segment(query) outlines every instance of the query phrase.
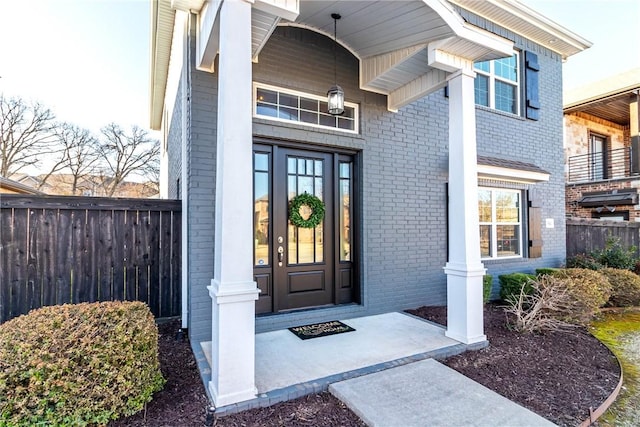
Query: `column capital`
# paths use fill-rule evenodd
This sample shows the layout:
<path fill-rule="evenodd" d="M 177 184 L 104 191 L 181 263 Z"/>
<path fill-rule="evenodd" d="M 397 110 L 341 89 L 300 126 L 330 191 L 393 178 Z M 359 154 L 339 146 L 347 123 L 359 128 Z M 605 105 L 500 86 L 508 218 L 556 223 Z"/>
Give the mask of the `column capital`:
<path fill-rule="evenodd" d="M 448 81 L 452 80 L 461 76 L 467 76 L 465 77 L 475 78 L 477 74 L 473 69 L 474 68 L 466 68 L 466 67 L 451 73 L 447 78 Z"/>

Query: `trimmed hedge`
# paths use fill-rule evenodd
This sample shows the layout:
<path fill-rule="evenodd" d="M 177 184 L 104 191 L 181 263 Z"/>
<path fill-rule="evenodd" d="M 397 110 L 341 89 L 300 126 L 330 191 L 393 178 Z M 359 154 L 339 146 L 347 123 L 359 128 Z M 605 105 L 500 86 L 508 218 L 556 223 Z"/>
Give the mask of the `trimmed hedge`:
<path fill-rule="evenodd" d="M 561 269 L 557 268 L 546 267 L 544 268 L 540 268 L 536 269 L 536 276 L 548 275 L 552 275 Z"/>
<path fill-rule="evenodd" d="M 145 304 L 138 302 L 104 302 L 44 307 L 0 325 L 0 425 L 20 426 L 35 425 L 73 425 L 106 424 L 111 420 L 138 412 L 152 399 L 152 394 L 162 388 L 165 381 L 160 372 L 158 356 L 158 333 L 153 316 Z"/>
<path fill-rule="evenodd" d="M 500 296 L 503 301 L 512 301 L 518 298 L 523 288 L 526 295 L 531 295 L 534 290 L 530 283 L 536 279 L 535 275 L 523 273 L 511 273 L 498 276 L 501 285 Z"/>
<path fill-rule="evenodd" d="M 636 274 L 628 270 L 622 269 L 606 268 L 601 270 L 601 273 L 607 277 L 611 285 L 612 289 L 611 296 L 607 304 L 616 307 L 627 307 L 640 305 L 640 277 Z"/>
<path fill-rule="evenodd" d="M 483 277 L 483 303 L 488 303 L 490 299 L 493 283 L 493 276 L 491 275 L 485 274 Z"/>

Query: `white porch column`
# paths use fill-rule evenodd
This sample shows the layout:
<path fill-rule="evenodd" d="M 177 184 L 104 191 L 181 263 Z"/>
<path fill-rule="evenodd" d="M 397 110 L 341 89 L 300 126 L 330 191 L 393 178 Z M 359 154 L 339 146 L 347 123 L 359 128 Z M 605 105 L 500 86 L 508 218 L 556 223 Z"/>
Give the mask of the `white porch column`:
<path fill-rule="evenodd" d="M 212 300 L 212 362 L 209 388 L 216 407 L 222 406 L 254 398 L 257 392 L 255 385 L 255 301 L 258 297 L 258 288 L 253 280 L 252 243 L 253 216 L 252 187 L 252 74 L 251 51 L 251 3 L 244 0 L 224 0 L 219 11 L 220 40 L 219 44 L 216 181 L 214 278 L 209 289 Z"/>
<path fill-rule="evenodd" d="M 483 300 L 482 283 L 485 270 L 481 261 L 479 236 L 476 131 L 474 89 L 475 72 L 472 71 L 472 63 L 469 66 L 452 74 L 449 81 L 449 260 L 444 269 L 447 276 L 447 293 L 448 315 L 446 335 L 467 344 L 485 341 L 483 322 Z"/>

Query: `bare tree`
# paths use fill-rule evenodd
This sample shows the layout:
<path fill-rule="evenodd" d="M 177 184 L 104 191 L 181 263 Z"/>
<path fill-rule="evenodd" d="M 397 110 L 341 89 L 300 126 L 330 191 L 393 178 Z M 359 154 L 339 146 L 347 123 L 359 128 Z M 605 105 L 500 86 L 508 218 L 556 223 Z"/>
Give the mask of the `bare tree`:
<path fill-rule="evenodd" d="M 160 148 L 159 141 L 150 137 L 146 131 L 136 126 L 132 126 L 129 134 L 115 123 L 110 123 L 101 130 L 103 137 L 97 144 L 97 152 L 103 167 L 103 185 L 107 196 L 111 198 L 118 188 L 130 175 L 147 176 L 156 172 L 159 168 L 159 158 Z"/>
<path fill-rule="evenodd" d="M 43 185 L 50 176 L 54 173 L 61 170 L 65 170 L 69 172 L 70 176 L 68 184 L 71 188 L 71 194 L 76 195 L 78 192 L 80 183 L 90 178 L 90 176 L 96 169 L 98 158 L 98 154 L 96 150 L 97 144 L 97 140 L 88 130 L 69 123 L 61 123 L 55 132 L 55 136 L 60 149 L 60 154 L 54 166 L 47 175 L 43 177 L 41 181 Z"/>
<path fill-rule="evenodd" d="M 55 117 L 51 110 L 38 103 L 28 104 L 21 98 L 12 98 L 8 99 L 0 94 L 0 175 L 8 177 L 28 166 L 35 166 L 39 164 L 43 156 L 57 152 L 58 148 L 55 143 L 53 132 L 56 128 Z"/>

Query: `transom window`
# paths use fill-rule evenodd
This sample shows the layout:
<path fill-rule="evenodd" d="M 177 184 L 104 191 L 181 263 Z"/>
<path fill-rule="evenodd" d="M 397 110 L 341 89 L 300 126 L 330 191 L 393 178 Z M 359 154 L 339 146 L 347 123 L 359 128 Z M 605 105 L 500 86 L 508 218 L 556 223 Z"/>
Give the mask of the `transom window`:
<path fill-rule="evenodd" d="M 477 75 L 474 83 L 476 104 L 484 106 L 514 114 L 519 114 L 520 109 L 519 104 L 520 85 L 519 70 L 519 58 L 516 52 L 512 57 L 488 61 L 477 62 L 473 65 Z"/>
<path fill-rule="evenodd" d="M 522 229 L 521 225 L 522 215 L 521 192 L 517 190 L 485 188 L 480 188 L 478 197 L 481 255 L 482 259 L 492 259 L 522 256 Z"/>
<path fill-rule="evenodd" d="M 352 133 L 358 133 L 358 105 L 346 102 L 343 115 L 335 116 L 328 113 L 328 106 L 325 98 L 262 84 L 254 84 L 254 116 L 274 120 L 290 122 L 296 122 L 300 124 L 314 127 L 335 129 Z"/>

